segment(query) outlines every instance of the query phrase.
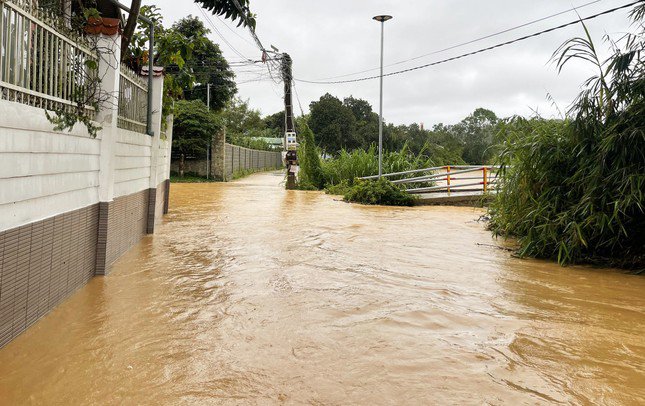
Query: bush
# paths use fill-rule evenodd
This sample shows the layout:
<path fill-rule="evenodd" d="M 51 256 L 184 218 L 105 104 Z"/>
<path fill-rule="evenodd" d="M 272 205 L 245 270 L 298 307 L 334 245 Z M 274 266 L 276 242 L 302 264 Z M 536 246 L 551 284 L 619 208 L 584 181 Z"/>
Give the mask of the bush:
<path fill-rule="evenodd" d="M 410 206 L 414 205 L 416 198 L 401 189 L 396 185 L 386 179 L 382 178 L 377 180 L 356 180 L 353 186 L 346 190 L 344 196 L 344 200 L 350 202 L 355 202 L 364 204 L 377 205 L 404 206 Z"/>
<path fill-rule="evenodd" d="M 362 149 L 358 149 L 351 151 L 342 150 L 337 157 L 328 159 L 322 162 L 322 168 L 326 186 L 339 184 L 344 180 L 352 184 L 356 178 L 370 176 L 378 174 L 378 149 L 373 146 L 366 150 Z M 433 166 L 433 161 L 429 157 L 422 153 L 417 155 L 412 154 L 406 144 L 400 151 L 392 152 L 384 151 L 383 156 L 383 173 L 392 173 L 425 168 Z"/>
<path fill-rule="evenodd" d="M 322 189 L 325 185 L 325 181 L 321 165 L 321 161 L 319 153 L 315 143 L 313 134 L 309 127 L 305 124 L 300 136 L 301 139 L 298 154 L 300 167 L 299 178 L 299 189 L 304 189 L 308 190 L 315 189 Z"/>
<path fill-rule="evenodd" d="M 501 178 L 495 202 L 491 207 L 491 228 L 497 234 L 515 236 L 519 239 L 521 255 L 551 258 L 562 264 L 590 262 L 642 268 L 645 262 L 645 61 L 639 56 L 645 41 L 640 37 L 628 36 L 626 50 L 614 49 L 614 55 L 604 63 L 598 60 L 591 37 L 573 39 L 560 49 L 559 65 L 574 57 L 594 62 L 601 74 L 586 82 L 586 87 L 575 102 L 569 114 L 571 118 L 563 121 L 536 119 L 513 119 L 503 127 L 504 144 L 501 159 L 506 168 L 501 171 Z M 645 14 L 645 6 L 638 7 Z"/>
<path fill-rule="evenodd" d="M 341 182 L 335 185 L 329 185 L 325 188 L 325 192 L 328 194 L 337 195 L 344 195 L 351 189 L 352 185 L 351 186 L 348 180 L 342 180 Z"/>

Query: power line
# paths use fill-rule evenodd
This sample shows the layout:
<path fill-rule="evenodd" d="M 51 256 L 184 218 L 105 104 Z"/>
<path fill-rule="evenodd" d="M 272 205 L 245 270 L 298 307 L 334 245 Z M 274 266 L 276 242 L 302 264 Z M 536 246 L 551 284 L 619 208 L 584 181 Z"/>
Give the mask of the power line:
<path fill-rule="evenodd" d="M 260 40 L 257 35 L 256 36 L 255 30 L 248 20 L 247 15 L 245 11 L 241 6 L 238 0 L 233 0 L 234 5 L 235 5 L 239 12 L 241 17 L 245 20 L 247 26 L 248 26 L 252 36 L 257 45 L 260 49 L 261 51 L 266 52 L 266 51 Z"/>
<path fill-rule="evenodd" d="M 254 46 L 254 44 L 250 42 L 247 38 L 245 38 L 238 33 L 232 28 L 221 18 L 218 15 L 214 14 L 215 17 L 230 31 L 238 37 L 244 41 L 248 44 Z"/>
<path fill-rule="evenodd" d="M 255 42 L 259 49 L 263 52 L 263 57 L 268 53 L 273 53 L 272 51 L 268 51 L 263 45 L 256 33 L 254 27 L 250 23 L 248 19 L 247 14 L 240 4 L 238 0 L 232 0 L 239 12 L 242 19 L 244 19 Z M 275 78 L 272 69 L 280 69 L 280 66 L 276 66 L 276 62 L 274 62 L 274 59 L 266 59 L 266 66 L 270 76 L 276 84 L 280 82 L 280 80 Z"/>
<path fill-rule="evenodd" d="M 197 6 L 198 7 L 200 12 L 215 32 L 228 46 L 233 52 L 243 59 L 247 60 L 251 60 L 240 52 L 223 36 L 219 30 L 208 16 L 201 7 Z"/>
<path fill-rule="evenodd" d="M 457 56 L 434 62 L 406 69 L 388 73 L 381 76 L 385 77 L 392 76 L 434 66 L 461 59 L 489 51 L 529 39 L 558 30 L 586 21 L 624 9 L 643 2 L 644 0 L 639 0 L 634 2 L 607 10 L 603 12 L 584 18 L 583 18 L 532 34 L 484 48 Z M 336 81 L 314 81 L 298 79 L 293 79 L 299 82 L 317 84 L 339 84 L 357 82 L 380 78 L 381 75 L 366 77 L 355 79 Z"/>
<path fill-rule="evenodd" d="M 301 112 L 301 116 L 305 117 L 304 116 L 304 112 L 296 87 L 295 80 L 292 84 L 297 101 Z"/>
<path fill-rule="evenodd" d="M 441 53 L 468 45 L 488 39 L 522 28 L 550 19 L 554 18 L 559 16 L 600 2 L 605 0 L 595 0 L 590 2 L 544 17 L 510 28 L 461 43 L 411 58 L 399 61 L 384 66 L 386 67 L 397 66 L 408 62 L 424 58 L 425 57 Z M 341 78 L 378 70 L 381 68 L 377 67 L 347 74 L 317 79 L 315 80 L 327 80 Z"/>

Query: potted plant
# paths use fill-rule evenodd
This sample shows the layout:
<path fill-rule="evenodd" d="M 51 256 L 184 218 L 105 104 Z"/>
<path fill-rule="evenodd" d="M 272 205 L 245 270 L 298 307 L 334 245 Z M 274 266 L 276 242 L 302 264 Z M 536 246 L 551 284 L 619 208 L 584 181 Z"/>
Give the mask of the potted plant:
<path fill-rule="evenodd" d="M 116 18 L 101 17 L 99 11 L 95 8 L 88 8 L 83 11 L 86 21 L 84 28 L 84 31 L 89 34 L 95 35 L 102 34 L 110 36 L 120 32 L 120 19 Z"/>

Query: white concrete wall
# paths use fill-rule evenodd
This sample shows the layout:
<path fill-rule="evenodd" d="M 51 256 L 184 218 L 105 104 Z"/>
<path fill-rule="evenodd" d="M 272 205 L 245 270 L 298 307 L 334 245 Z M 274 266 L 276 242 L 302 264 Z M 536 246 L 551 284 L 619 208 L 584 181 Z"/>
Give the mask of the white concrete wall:
<path fill-rule="evenodd" d="M 156 163 L 151 163 L 153 136 L 115 128 L 103 129 L 94 140 L 82 124 L 78 124 L 72 132 L 57 132 L 46 118 L 44 110 L 15 102 L 0 100 L 0 232 L 98 203 L 101 199 L 106 202 L 150 188 L 150 175 L 156 173 L 157 183 L 169 178 L 170 140 L 161 140 L 158 144 L 158 158 Z M 101 153 L 109 163 L 110 176 L 100 177 Z M 102 148 L 102 143 L 109 143 L 109 137 L 114 137 L 109 148 Z M 107 197 L 101 198 L 101 193 Z"/>
<path fill-rule="evenodd" d="M 160 183 L 164 181 L 169 178 L 170 168 L 169 166 L 171 149 L 169 140 L 160 140 L 159 145 L 159 153 L 158 157 L 156 171 L 157 169 L 157 182 Z"/>
<path fill-rule="evenodd" d="M 128 130 L 118 129 L 116 138 L 115 155 L 114 198 L 129 195 L 148 188 L 151 169 L 151 153 L 152 137 L 145 134 L 133 132 Z"/>
<path fill-rule="evenodd" d="M 0 230 L 9 229 L 70 211 L 85 207 L 98 202 L 100 136 L 93 140 L 82 125 L 77 125 L 71 133 L 53 132 L 53 126 L 46 118 L 44 110 L 18 103 L 0 100 Z"/>

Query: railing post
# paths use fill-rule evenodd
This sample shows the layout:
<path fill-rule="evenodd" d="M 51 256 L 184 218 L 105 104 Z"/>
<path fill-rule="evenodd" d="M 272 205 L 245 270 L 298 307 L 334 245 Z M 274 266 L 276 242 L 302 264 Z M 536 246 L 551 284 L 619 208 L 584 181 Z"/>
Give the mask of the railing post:
<path fill-rule="evenodd" d="M 487 168 L 485 167 L 483 167 L 483 191 L 486 192 L 487 192 Z"/>
<path fill-rule="evenodd" d="M 450 193 L 450 187 L 451 183 L 450 172 L 450 165 L 448 165 L 447 168 L 447 191 L 449 195 Z"/>

